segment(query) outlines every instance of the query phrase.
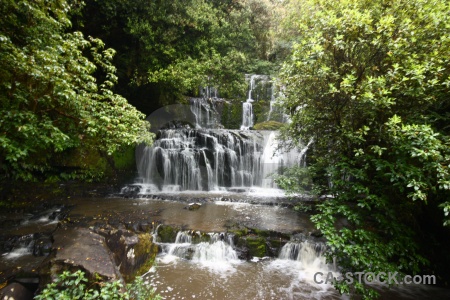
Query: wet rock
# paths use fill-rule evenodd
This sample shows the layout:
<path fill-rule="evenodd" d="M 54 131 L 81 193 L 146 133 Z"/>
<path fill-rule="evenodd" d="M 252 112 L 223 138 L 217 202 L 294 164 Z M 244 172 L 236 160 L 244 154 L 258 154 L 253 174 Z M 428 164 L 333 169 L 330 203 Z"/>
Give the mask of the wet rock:
<path fill-rule="evenodd" d="M 160 225 L 157 232 L 158 240 L 160 242 L 167 243 L 171 243 L 175 242 L 176 236 L 178 231 L 179 230 L 167 225 Z"/>
<path fill-rule="evenodd" d="M 33 255 L 36 256 L 44 256 L 50 254 L 52 247 L 53 242 L 52 237 L 51 235 L 40 234 L 36 234 L 34 243 L 33 248 Z"/>
<path fill-rule="evenodd" d="M 319 230 L 313 230 L 310 234 L 311 236 L 319 238 L 323 236 L 323 233 Z"/>
<path fill-rule="evenodd" d="M 1 289 L 0 292 L 0 299 L 11 300 L 29 300 L 33 299 L 33 293 L 21 284 L 16 282 L 14 282 Z"/>
<path fill-rule="evenodd" d="M 139 224 L 139 231 L 146 232 L 150 232 L 152 229 L 153 228 L 151 223 L 147 222 L 144 221 Z"/>
<path fill-rule="evenodd" d="M 43 279 L 42 284 L 48 283 L 59 274 L 66 270 L 73 271 L 81 269 L 86 273 L 86 277 L 91 281 L 100 279 L 104 281 L 110 281 L 123 280 L 121 275 L 115 263 L 111 253 L 106 245 L 104 237 L 85 228 L 72 228 L 70 229 L 61 229 L 54 233 L 54 238 L 53 249 L 52 253 L 43 264 L 40 269 L 40 274 Z"/>
<path fill-rule="evenodd" d="M 157 247 L 153 242 L 153 238 L 151 234 L 147 233 L 142 233 L 136 234 L 130 231 L 124 230 L 112 230 L 105 235 L 105 240 L 108 247 L 112 252 L 115 262 L 124 278 L 128 280 L 134 278 L 135 275 L 141 274 L 149 269 L 158 251 Z"/>
<path fill-rule="evenodd" d="M 187 207 L 187 209 L 192 211 L 193 210 L 198 210 L 201 206 L 203 204 L 196 202 L 198 203 L 189 203 Z"/>
<path fill-rule="evenodd" d="M 244 240 L 246 240 L 246 245 L 249 250 L 249 255 L 252 257 L 263 257 L 267 255 L 267 247 L 265 239 L 263 237 L 259 237 L 255 236 L 256 237 L 248 237 Z"/>

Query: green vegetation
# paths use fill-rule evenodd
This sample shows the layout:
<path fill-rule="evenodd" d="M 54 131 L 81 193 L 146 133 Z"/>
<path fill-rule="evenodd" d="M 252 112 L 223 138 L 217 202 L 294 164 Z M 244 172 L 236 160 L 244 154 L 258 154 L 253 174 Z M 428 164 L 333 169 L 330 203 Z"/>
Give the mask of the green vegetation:
<path fill-rule="evenodd" d="M 279 130 L 283 125 L 284 124 L 276 121 L 264 121 L 266 122 L 256 123 L 253 127 L 253 129 L 258 130 Z"/>
<path fill-rule="evenodd" d="M 69 300 L 76 299 L 83 299 L 87 300 L 94 299 L 143 300 L 154 300 L 163 299 L 154 292 L 156 291 L 144 283 L 141 277 L 136 278 L 134 282 L 126 286 L 126 291 L 120 281 L 108 282 L 97 282 L 93 283 L 88 286 L 89 283 L 85 276 L 84 272 L 78 271 L 71 273 L 68 271 L 64 271 L 54 282 L 47 285 L 34 299 L 38 300 L 51 299 L 65 299 Z"/>
<path fill-rule="evenodd" d="M 119 91 L 129 99 L 133 104 L 144 112 L 149 113 L 162 106 L 180 101 L 184 95 L 196 96 L 200 86 L 214 86 L 219 89 L 220 96 L 232 99 L 245 96 L 246 90 L 243 73 L 273 73 L 276 66 L 272 54 L 272 33 L 270 29 L 274 20 L 272 11 L 276 4 L 271 1 L 249 0 L 232 1 L 228 0 L 211 1 L 201 0 L 176 1 L 114 0 L 109 1 L 93 0 L 86 0 L 86 5 L 72 19 L 77 29 L 91 35 L 99 37 L 118 52 L 115 61 L 119 71 Z"/>
<path fill-rule="evenodd" d="M 406 274 L 424 273 L 429 264 L 433 270 L 439 270 L 444 254 L 438 254 L 435 249 L 444 248 L 447 231 L 442 230 L 442 225 L 449 225 L 450 197 L 449 105 L 450 83 L 450 36 L 449 25 L 450 8 L 448 1 L 351 1 L 304 0 L 291 2 L 287 10 L 291 13 L 284 21 L 287 35 L 293 40 L 292 55 L 285 63 L 281 75 L 287 97 L 283 104 L 290 112 L 292 122 L 284 135 L 297 141 L 315 139 L 308 155 L 310 176 L 313 180 L 315 191 L 321 195 L 333 195 L 321 203 L 313 220 L 327 239 L 329 247 L 328 258 L 335 258 L 342 271 L 399 272 Z M 344 281 L 336 281 L 335 286 L 342 293 L 354 292 L 361 293 L 367 298 L 373 298 L 377 293 L 362 284 L 349 285 Z M 349 224 L 342 228 L 336 228 L 335 223 L 344 218 Z M 284 186 L 295 190 L 295 180 L 285 182 Z M 433 251 L 422 237 L 433 240 Z M 441 269 L 442 275 L 449 271 Z"/>
<path fill-rule="evenodd" d="M 151 142 L 148 123 L 143 120 L 144 116 L 119 95 L 115 94 L 112 89 L 117 79 L 115 74 L 116 68 L 111 64 L 115 51 L 111 49 L 104 49 L 104 44 L 100 39 L 85 38 L 81 32 L 70 32 L 69 12 L 73 5 L 65 1 L 2 1 L 0 8 L 2 16 L 0 23 L 0 108 L 2 117 L 0 121 L 0 164 L 2 177 L 13 179 L 31 180 L 52 170 L 52 160 L 57 153 L 82 146 L 105 155 L 110 155 L 124 145 L 134 144 L 138 142 Z"/>
<path fill-rule="evenodd" d="M 245 243 L 248 248 L 249 254 L 251 256 L 259 257 L 263 257 L 267 255 L 267 250 L 266 241 L 264 237 L 254 236 L 247 236 L 245 239 Z"/>
<path fill-rule="evenodd" d="M 314 140 L 307 153 L 308 167 L 287 170 L 277 178 L 278 185 L 294 193 L 307 191 L 322 196 L 317 207 L 299 206 L 298 210 L 313 210 L 313 220 L 329 243 L 328 259 L 335 258 L 343 272 L 400 272 L 404 274 L 435 272 L 441 281 L 448 284 L 450 259 L 445 252 L 445 241 L 450 223 L 450 62 L 450 5 L 448 1 L 402 0 L 295 0 L 285 1 L 263 0 L 177 0 L 173 1 L 117 0 L 47 0 L 23 1 L 1 0 L 0 12 L 0 177 L 3 182 L 14 180 L 40 180 L 50 182 L 75 179 L 93 181 L 111 173 L 111 169 L 127 169 L 133 165 L 135 143 L 151 143 L 153 137 L 143 116 L 167 104 L 186 103 L 186 96 L 198 96 L 200 86 L 216 86 L 221 96 L 229 98 L 223 105 L 222 123 L 226 128 L 238 129 L 242 121 L 242 101 L 246 97 L 245 73 L 263 73 L 278 77 L 279 90 L 286 94 L 271 120 L 280 120 L 286 111 L 292 120 L 283 130 L 284 138 L 295 145 Z M 267 120 L 269 99 L 258 99 L 254 104 L 255 130 L 280 130 L 281 123 Z M 342 293 L 361 293 L 367 299 L 377 294 L 367 286 L 336 281 L 335 286 Z M 170 226 L 163 226 L 158 234 L 163 241 L 173 241 L 176 233 Z M 75 276 L 68 274 L 57 282 L 84 282 L 80 273 Z M 267 251 L 267 246 L 252 240 L 256 252 Z M 56 285 L 48 287 L 47 294 L 57 290 Z M 104 290 L 119 289 L 117 284 Z M 11 204 L 1 201 L 1 208 Z"/>

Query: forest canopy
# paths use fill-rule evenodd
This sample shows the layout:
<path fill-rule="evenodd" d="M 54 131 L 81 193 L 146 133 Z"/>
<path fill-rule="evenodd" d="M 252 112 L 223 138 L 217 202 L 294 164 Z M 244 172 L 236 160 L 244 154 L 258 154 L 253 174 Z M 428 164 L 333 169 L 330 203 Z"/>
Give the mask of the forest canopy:
<path fill-rule="evenodd" d="M 342 272 L 398 272 L 402 274 L 437 274 L 442 281 L 448 280 L 450 260 L 443 237 L 448 237 L 450 220 L 450 3 L 446 1 L 404 0 L 210 0 L 169 1 L 157 0 L 26 0 L 22 1 L 0 0 L 0 179 L 23 180 L 47 179 L 61 163 L 60 157 L 78 158 L 82 163 L 76 167 L 89 172 L 98 157 L 105 158 L 141 142 L 151 143 L 153 136 L 144 117 L 164 105 L 187 102 L 187 97 L 198 96 L 200 87 L 212 86 L 218 88 L 221 97 L 237 107 L 246 95 L 245 74 L 269 74 L 277 78 L 278 87 L 283 93 L 278 104 L 291 119 L 283 128 L 284 141 L 298 146 L 308 144 L 307 168 L 289 170 L 277 179 L 278 185 L 293 193 L 301 191 L 307 186 L 318 199 L 312 219 L 327 241 L 329 260 L 335 259 Z M 342 293 L 359 293 L 368 299 L 377 295 L 369 286 L 337 280 L 334 285 Z M 282 123 L 266 121 L 256 125 L 257 129 L 278 129 Z M 230 127 L 239 128 L 241 114 L 236 110 L 228 110 L 233 117 Z M 262 104 L 255 101 L 255 111 L 263 111 Z M 99 156 L 87 157 L 94 152 Z"/>
<path fill-rule="evenodd" d="M 449 23 L 450 9 L 448 1 L 362 1 L 344 0 L 340 1 L 306 0 L 289 2 L 290 13 L 285 19 L 286 31 L 294 38 L 291 57 L 284 62 L 280 76 L 286 95 L 283 105 L 290 111 L 291 121 L 285 132 L 286 138 L 301 141 L 314 141 L 309 154 L 308 168 L 317 195 L 331 195 L 317 207 L 317 213 L 312 219 L 327 239 L 330 250 L 327 257 L 334 258 L 343 271 L 398 272 L 405 274 L 419 274 L 429 267 L 429 258 L 446 256 L 432 251 L 444 245 L 429 248 L 423 238 L 433 232 L 432 239 L 443 232 L 442 225 L 449 225 L 450 155 L 449 123 L 450 93 L 450 30 Z M 351 285 L 341 279 L 334 284 L 342 293 L 355 292 L 362 293 L 369 298 L 375 295 L 374 291 L 361 284 Z M 295 190 L 301 189 L 301 182 L 294 183 L 290 176 L 279 178 L 279 185 Z M 431 262 L 434 270 L 440 269 L 441 260 Z M 335 226 L 344 220 L 345 226 Z"/>
<path fill-rule="evenodd" d="M 117 80 L 116 69 L 111 62 L 115 53 L 114 49 L 106 48 L 101 40 L 85 36 L 79 31 L 70 31 L 69 13 L 72 7 L 68 1 L 2 1 L 0 8 L 1 17 L 0 24 L 0 104 L 1 116 L 0 125 L 0 164 L 3 174 L 10 178 L 29 180 L 50 170 L 56 153 L 69 149 L 82 147 L 110 155 L 123 145 L 151 141 L 151 135 L 148 130 L 149 124 L 144 120 L 145 116 L 128 103 L 126 99 L 111 90 Z"/>

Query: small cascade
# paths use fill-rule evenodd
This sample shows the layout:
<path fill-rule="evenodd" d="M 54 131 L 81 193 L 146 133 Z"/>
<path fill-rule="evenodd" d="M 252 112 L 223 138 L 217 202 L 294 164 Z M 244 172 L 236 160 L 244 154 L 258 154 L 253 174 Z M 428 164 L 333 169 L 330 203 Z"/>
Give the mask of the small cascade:
<path fill-rule="evenodd" d="M 271 120 L 272 115 L 273 113 L 276 108 L 275 103 L 276 105 L 276 101 L 275 94 L 276 93 L 272 92 L 270 101 L 269 112 L 267 117 L 267 121 Z M 275 83 L 273 81 L 272 91 L 274 91 L 274 87 Z"/>
<path fill-rule="evenodd" d="M 310 146 L 314 141 L 312 138 L 305 147 L 300 151 L 299 156 L 299 160 L 298 165 L 301 167 L 306 167 L 306 154 Z"/>
<path fill-rule="evenodd" d="M 333 272 L 336 271 L 336 267 L 333 265 L 327 263 L 324 255 L 323 255 L 326 250 L 326 246 L 322 243 L 305 240 L 303 241 L 291 241 L 285 244 L 280 251 L 278 258 L 281 260 L 288 260 L 295 261 L 301 264 L 302 272 L 309 273 L 314 273 L 319 270 L 320 271 L 324 271 L 324 270 Z"/>
<path fill-rule="evenodd" d="M 274 91 L 271 96 L 271 98 L 269 104 L 269 110 L 266 121 L 275 121 L 283 123 L 290 123 L 290 118 L 289 116 L 283 108 L 278 105 L 280 101 L 279 99 L 281 99 L 285 98 L 285 94 L 284 96 L 283 91 L 284 88 L 282 87 L 276 90 L 275 85 L 275 81 L 273 84 L 272 91 Z"/>
<path fill-rule="evenodd" d="M 4 248 L 7 252 L 2 254 L 5 259 L 9 259 L 13 260 L 25 256 L 40 256 L 47 255 L 51 251 L 52 243 L 51 235 L 38 233 L 12 237 L 0 248 Z"/>
<path fill-rule="evenodd" d="M 238 260 L 238 256 L 236 252 L 233 248 L 232 236 L 227 235 L 223 233 L 211 233 L 210 236 L 210 242 L 202 242 L 196 245 L 194 254 L 193 255 L 193 261 L 200 262 L 223 262 L 236 261 Z"/>
<path fill-rule="evenodd" d="M 269 77 L 266 75 L 258 75 L 255 74 L 251 75 L 246 75 L 246 79 L 249 83 L 249 87 L 247 99 L 243 104 L 243 114 L 242 121 L 241 130 L 247 130 L 254 126 L 254 122 L 253 107 L 252 102 L 257 101 L 261 98 L 266 98 L 268 93 L 272 98 L 272 87 L 270 84 L 270 88 L 265 87 L 269 81 Z"/>
<path fill-rule="evenodd" d="M 205 99 L 210 99 L 212 98 L 217 99 L 218 97 L 218 92 L 217 88 L 209 86 L 205 86 L 207 87 L 200 87 L 200 95 Z"/>
<path fill-rule="evenodd" d="M 202 128 L 217 128 L 220 122 L 219 121 L 220 117 L 216 107 L 218 102 L 216 98 L 213 99 L 209 97 L 202 98 L 190 98 L 190 109 L 195 118 L 195 126 L 197 129 Z"/>
<path fill-rule="evenodd" d="M 194 250 L 194 248 L 192 244 L 192 236 L 187 232 L 183 231 L 179 231 L 177 234 L 176 238 L 175 243 L 166 245 L 164 251 L 169 255 L 174 256 L 185 259 L 190 259 Z"/>
<path fill-rule="evenodd" d="M 284 245 L 280 251 L 279 259 L 284 259 L 300 261 L 307 263 L 311 263 L 317 259 L 322 259 L 322 255 L 326 249 L 324 243 L 316 243 L 308 241 L 304 241 L 300 242 L 290 241 Z"/>
<path fill-rule="evenodd" d="M 201 238 L 199 233 L 194 233 L 186 231 L 179 231 L 177 235 L 174 243 L 162 244 L 162 249 L 163 255 L 167 255 L 170 257 L 176 257 L 207 265 L 209 264 L 229 262 L 238 262 L 238 257 L 236 252 L 233 248 L 232 236 L 225 233 L 209 233 L 207 236 L 208 241 L 205 241 L 205 237 Z M 192 242 L 197 239 L 197 243 Z"/>
<path fill-rule="evenodd" d="M 25 255 L 32 255 L 33 253 L 35 243 L 35 239 L 32 233 L 31 235 L 26 235 L 19 238 L 17 240 L 14 244 L 10 251 L 2 255 L 7 259 L 13 259 L 24 256 Z"/>
<path fill-rule="evenodd" d="M 253 117 L 254 119 L 253 112 L 252 101 L 249 101 L 252 99 L 248 99 L 247 101 L 243 103 L 243 119 L 242 124 L 240 128 L 242 130 L 249 130 L 250 127 L 253 127 Z"/>

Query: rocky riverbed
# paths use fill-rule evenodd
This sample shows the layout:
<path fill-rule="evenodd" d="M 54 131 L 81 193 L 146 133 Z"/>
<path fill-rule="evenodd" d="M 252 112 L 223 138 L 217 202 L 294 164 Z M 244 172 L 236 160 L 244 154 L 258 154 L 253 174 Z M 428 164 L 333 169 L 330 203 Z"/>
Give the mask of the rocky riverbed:
<path fill-rule="evenodd" d="M 178 231 L 187 230 L 206 236 L 211 232 L 232 234 L 240 259 L 248 260 L 256 256 L 276 256 L 278 251 L 293 235 L 319 237 L 306 214 L 297 213 L 287 206 L 292 206 L 277 200 L 269 200 L 255 203 L 256 199 L 246 202 L 242 202 L 242 193 L 223 196 L 204 194 L 161 195 L 141 198 L 118 195 L 111 191 L 111 186 L 84 186 L 81 194 L 78 187 L 59 185 L 18 194 L 21 198 L 10 199 L 0 213 L 1 232 L 0 237 L 0 286 L 4 287 L 13 283 L 22 285 L 27 289 L 33 292 L 63 270 L 83 269 L 89 278 L 100 277 L 104 280 L 130 280 L 136 275 L 148 271 L 158 251 L 157 242 L 174 242 Z"/>

